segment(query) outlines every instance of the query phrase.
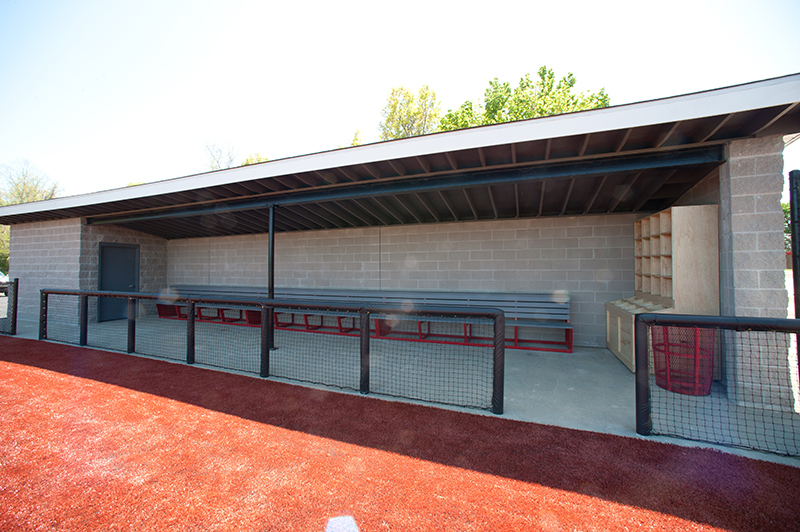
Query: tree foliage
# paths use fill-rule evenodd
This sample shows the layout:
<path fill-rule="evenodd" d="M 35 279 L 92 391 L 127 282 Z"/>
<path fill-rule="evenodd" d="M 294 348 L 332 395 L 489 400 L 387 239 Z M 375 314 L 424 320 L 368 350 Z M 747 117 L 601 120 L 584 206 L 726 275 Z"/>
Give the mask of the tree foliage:
<path fill-rule="evenodd" d="M 58 194 L 58 185 L 50 180 L 48 176 L 36 168 L 27 159 L 10 166 L 3 166 L 2 173 L 2 182 L 0 182 L 0 205 L 10 205 L 52 199 Z"/>
<path fill-rule="evenodd" d="M 436 93 L 424 84 L 416 95 L 402 86 L 393 88 L 382 112 L 382 120 L 379 126 L 380 133 L 379 137 L 382 141 L 422 135 L 436 131 L 440 113 L 440 105 L 436 98 Z"/>
<path fill-rule="evenodd" d="M 58 194 L 58 184 L 51 181 L 47 175 L 34 167 L 29 161 L 24 160 L 10 166 L 3 165 L 0 183 L 0 206 L 52 199 Z M 0 226 L 0 271 L 8 273 L 9 259 L 9 226 Z"/>
<path fill-rule="evenodd" d="M 241 164 L 241 166 L 245 166 L 259 163 L 263 162 L 267 162 L 269 159 L 263 156 L 256 152 L 250 155 L 246 158 L 244 160 Z"/>
<path fill-rule="evenodd" d="M 570 72 L 558 81 L 552 69 L 542 66 L 538 71 L 538 79 L 532 79 L 530 73 L 521 78 L 517 87 L 513 89 L 509 82 L 501 82 L 496 78 L 489 82 L 489 86 L 485 91 L 482 105 L 467 101 L 455 110 L 448 110 L 440 122 L 439 130 L 446 131 L 540 117 L 608 106 L 610 102 L 609 97 L 602 88 L 598 93 L 572 93 L 576 80 L 575 76 Z"/>

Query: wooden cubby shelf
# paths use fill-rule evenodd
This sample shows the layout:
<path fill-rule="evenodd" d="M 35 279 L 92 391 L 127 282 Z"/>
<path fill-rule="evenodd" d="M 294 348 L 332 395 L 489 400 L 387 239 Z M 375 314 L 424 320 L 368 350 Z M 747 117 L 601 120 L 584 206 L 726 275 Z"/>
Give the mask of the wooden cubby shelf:
<path fill-rule="evenodd" d="M 607 345 L 633 372 L 634 322 L 635 315 L 644 312 L 662 312 L 688 314 L 719 315 L 718 205 L 712 205 L 674 207 L 634 221 L 634 297 L 606 303 Z"/>

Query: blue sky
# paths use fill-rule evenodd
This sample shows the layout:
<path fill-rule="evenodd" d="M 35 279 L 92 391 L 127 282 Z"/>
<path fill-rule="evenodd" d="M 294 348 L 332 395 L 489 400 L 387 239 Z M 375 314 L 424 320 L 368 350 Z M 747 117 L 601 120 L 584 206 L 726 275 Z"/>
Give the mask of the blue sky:
<path fill-rule="evenodd" d="M 272 159 L 322 151 L 349 144 L 357 129 L 365 142 L 376 141 L 381 110 L 392 87 L 402 85 L 415 90 L 424 83 L 435 90 L 444 110 L 456 107 L 467 99 L 480 99 L 490 79 L 515 81 L 545 64 L 560 76 L 573 71 L 581 91 L 605 88 L 615 105 L 705 90 L 800 72 L 800 47 L 797 40 L 800 6 L 797 0 L 629 2 L 502 2 L 486 3 L 419 1 L 390 2 L 324 2 L 164 1 L 110 2 L 106 0 L 30 1 L 0 0 L 0 165 L 26 159 L 61 185 L 63 195 L 69 195 L 194 174 L 208 170 L 207 144 L 233 149 L 238 162 L 255 151 Z M 786 168 L 800 168 L 800 140 L 789 149 Z"/>

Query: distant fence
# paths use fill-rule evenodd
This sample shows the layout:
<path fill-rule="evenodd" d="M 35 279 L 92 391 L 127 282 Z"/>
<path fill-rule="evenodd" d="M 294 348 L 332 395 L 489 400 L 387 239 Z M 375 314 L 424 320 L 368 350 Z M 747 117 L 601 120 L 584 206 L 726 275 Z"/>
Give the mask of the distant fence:
<path fill-rule="evenodd" d="M 636 317 L 636 399 L 637 433 L 644 435 L 657 434 L 800 457 L 800 376 L 798 372 L 798 355 L 797 334 L 800 330 L 800 320 L 656 314 L 641 314 Z"/>
<path fill-rule="evenodd" d="M 178 298 L 158 294 L 42 289 L 39 338 L 80 345 L 127 352 L 257 374 L 263 377 L 273 376 L 360 391 L 454 405 L 486 409 L 498 414 L 503 413 L 505 326 L 502 310 L 471 307 L 467 309 L 430 305 L 407 310 L 400 305 L 350 305 L 321 301 Z M 121 301 L 121 318 L 98 322 L 98 299 Z M 445 343 L 424 341 L 435 328 L 438 333 L 465 340 Z"/>
<path fill-rule="evenodd" d="M 16 335 L 17 323 L 18 293 L 19 281 L 20 279 L 16 278 L 8 283 L 6 294 L 0 294 L 0 334 Z"/>

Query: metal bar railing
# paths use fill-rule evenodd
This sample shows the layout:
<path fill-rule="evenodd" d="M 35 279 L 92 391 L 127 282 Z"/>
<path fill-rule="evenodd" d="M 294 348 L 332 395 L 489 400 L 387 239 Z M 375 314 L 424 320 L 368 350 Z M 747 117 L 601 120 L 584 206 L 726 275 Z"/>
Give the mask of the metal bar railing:
<path fill-rule="evenodd" d="M 199 304 L 252 306 L 261 309 L 261 350 L 260 377 L 270 377 L 270 351 L 274 349 L 274 309 L 309 311 L 358 313 L 361 318 L 360 339 L 360 379 L 359 388 L 362 393 L 370 393 L 370 314 L 392 314 L 428 317 L 436 316 L 450 318 L 479 318 L 493 321 L 492 393 L 491 402 L 491 412 L 502 415 L 504 406 L 504 379 L 505 323 L 503 311 L 499 309 L 475 307 L 453 307 L 438 305 L 420 305 L 410 312 L 399 304 L 390 303 L 370 305 L 335 302 L 274 299 L 270 300 L 239 298 L 169 298 L 168 303 L 183 303 L 187 304 L 186 329 L 186 364 L 195 364 L 196 337 L 195 310 Z M 163 294 L 55 289 L 42 289 L 40 293 L 40 309 L 39 340 L 45 340 L 48 336 L 48 296 L 57 294 L 80 297 L 79 321 L 80 331 L 80 345 L 86 345 L 88 333 L 88 306 L 86 302 L 89 297 L 108 297 L 125 298 L 127 302 L 127 353 L 136 352 L 136 328 L 137 306 L 139 301 L 165 301 Z"/>
<path fill-rule="evenodd" d="M 635 322 L 635 372 L 636 432 L 641 435 L 661 434 L 792 455 L 800 453 L 800 373 L 798 369 L 797 336 L 800 332 L 800 320 L 772 318 L 658 314 L 637 314 Z M 700 330 L 713 330 L 701 337 Z M 654 327 L 665 328 L 655 332 Z"/>

